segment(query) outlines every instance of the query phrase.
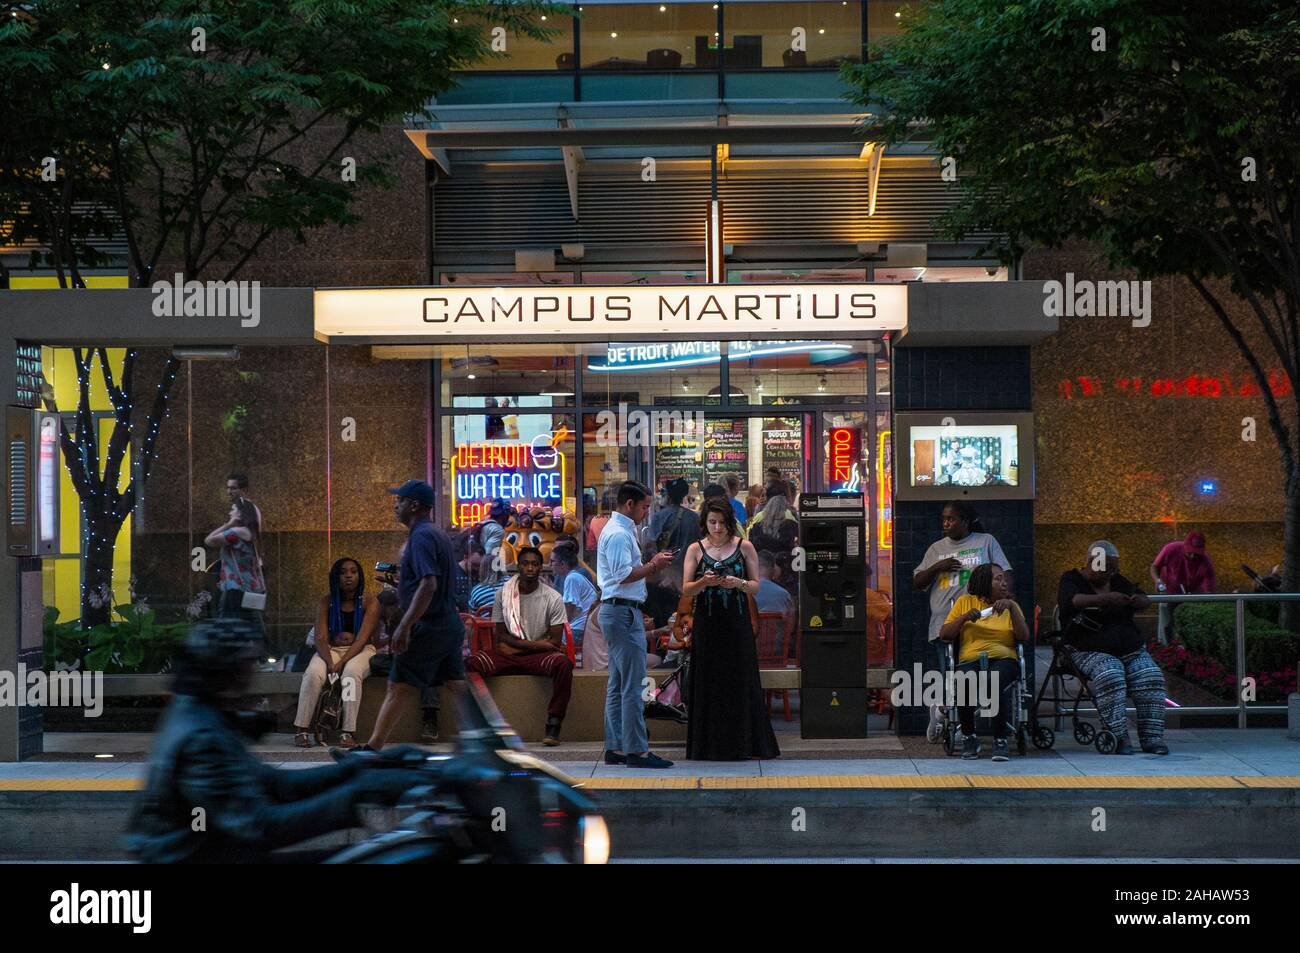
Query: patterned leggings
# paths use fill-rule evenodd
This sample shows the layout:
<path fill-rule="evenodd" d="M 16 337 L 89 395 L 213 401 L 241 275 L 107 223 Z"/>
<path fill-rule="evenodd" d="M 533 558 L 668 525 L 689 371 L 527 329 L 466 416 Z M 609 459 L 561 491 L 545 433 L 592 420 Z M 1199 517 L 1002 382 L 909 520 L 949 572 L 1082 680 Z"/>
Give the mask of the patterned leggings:
<path fill-rule="evenodd" d="M 1099 652 L 1073 651 L 1071 657 L 1074 665 L 1089 679 L 1091 690 L 1096 701 L 1102 723 L 1120 739 L 1127 738 L 1125 698 L 1128 694 L 1133 698 L 1137 712 L 1137 729 L 1140 742 L 1154 742 L 1162 740 L 1164 728 L 1164 703 L 1166 688 L 1162 672 L 1144 648 L 1122 657 Z"/>

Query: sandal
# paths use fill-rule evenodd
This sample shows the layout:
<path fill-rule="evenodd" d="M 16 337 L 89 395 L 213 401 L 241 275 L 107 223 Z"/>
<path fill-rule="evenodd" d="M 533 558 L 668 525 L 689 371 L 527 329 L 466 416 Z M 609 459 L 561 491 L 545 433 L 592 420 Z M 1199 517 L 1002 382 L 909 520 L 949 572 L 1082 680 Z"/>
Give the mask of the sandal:
<path fill-rule="evenodd" d="M 355 740 L 351 732 L 342 732 L 337 743 L 337 747 L 347 750 L 358 748 L 359 744 Z"/>
<path fill-rule="evenodd" d="M 308 731 L 299 731 L 294 738 L 294 743 L 296 747 L 303 748 L 308 748 L 315 747 L 318 743 Z"/>

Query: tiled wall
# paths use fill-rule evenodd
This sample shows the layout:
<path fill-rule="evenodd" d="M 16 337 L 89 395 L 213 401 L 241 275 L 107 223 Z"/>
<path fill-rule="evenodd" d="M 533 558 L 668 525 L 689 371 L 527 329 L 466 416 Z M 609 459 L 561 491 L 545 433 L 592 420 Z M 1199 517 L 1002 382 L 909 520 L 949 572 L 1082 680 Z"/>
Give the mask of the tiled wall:
<path fill-rule="evenodd" d="M 1029 410 L 1031 392 L 1029 350 L 1024 347 L 956 348 L 899 348 L 894 355 L 894 407 L 896 412 L 919 410 Z M 910 578 L 929 545 L 940 537 L 942 502 L 895 501 L 894 552 L 898 665 L 910 673 L 915 662 L 930 665 L 926 649 L 929 617 L 928 594 L 911 589 Z M 1028 615 L 1032 615 L 1034 584 L 1034 503 L 1030 501 L 986 501 L 973 503 L 985 530 L 995 536 L 1012 564 L 1016 597 Z M 900 711 L 899 728 L 908 735 L 923 732 L 927 714 L 922 708 L 905 708 Z"/>

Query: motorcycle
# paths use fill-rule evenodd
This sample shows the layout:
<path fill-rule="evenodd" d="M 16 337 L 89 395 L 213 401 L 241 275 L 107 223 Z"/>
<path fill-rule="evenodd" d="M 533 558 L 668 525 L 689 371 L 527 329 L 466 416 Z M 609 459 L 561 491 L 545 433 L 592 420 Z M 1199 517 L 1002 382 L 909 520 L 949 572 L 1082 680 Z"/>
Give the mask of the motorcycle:
<path fill-rule="evenodd" d="M 610 848 L 608 829 L 593 799 L 576 787 L 578 782 L 547 763 L 528 754 L 521 740 L 501 715 L 480 677 L 470 672 L 459 701 L 461 731 L 454 755 L 431 755 L 413 748 L 398 757 L 352 753 L 343 757 L 366 757 L 366 770 L 413 769 L 428 775 L 428 783 L 409 790 L 398 810 L 409 811 L 391 830 L 383 831 L 324 860 L 331 864 L 373 863 L 392 864 L 491 863 L 606 863 Z"/>

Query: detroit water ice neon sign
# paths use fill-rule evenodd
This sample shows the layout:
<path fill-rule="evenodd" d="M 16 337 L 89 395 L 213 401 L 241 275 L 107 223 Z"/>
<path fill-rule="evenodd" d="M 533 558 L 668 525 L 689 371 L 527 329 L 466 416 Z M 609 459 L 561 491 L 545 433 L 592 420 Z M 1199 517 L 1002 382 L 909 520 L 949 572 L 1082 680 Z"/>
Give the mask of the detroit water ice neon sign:
<path fill-rule="evenodd" d="M 557 448 L 568 433 L 562 429 L 553 433 L 539 434 L 529 442 L 479 442 L 458 445 L 450 462 L 452 494 L 452 523 L 456 526 L 471 526 L 484 520 L 494 498 L 502 498 L 515 510 L 525 510 L 537 506 L 551 507 L 562 505 L 567 463 L 565 454 Z"/>

